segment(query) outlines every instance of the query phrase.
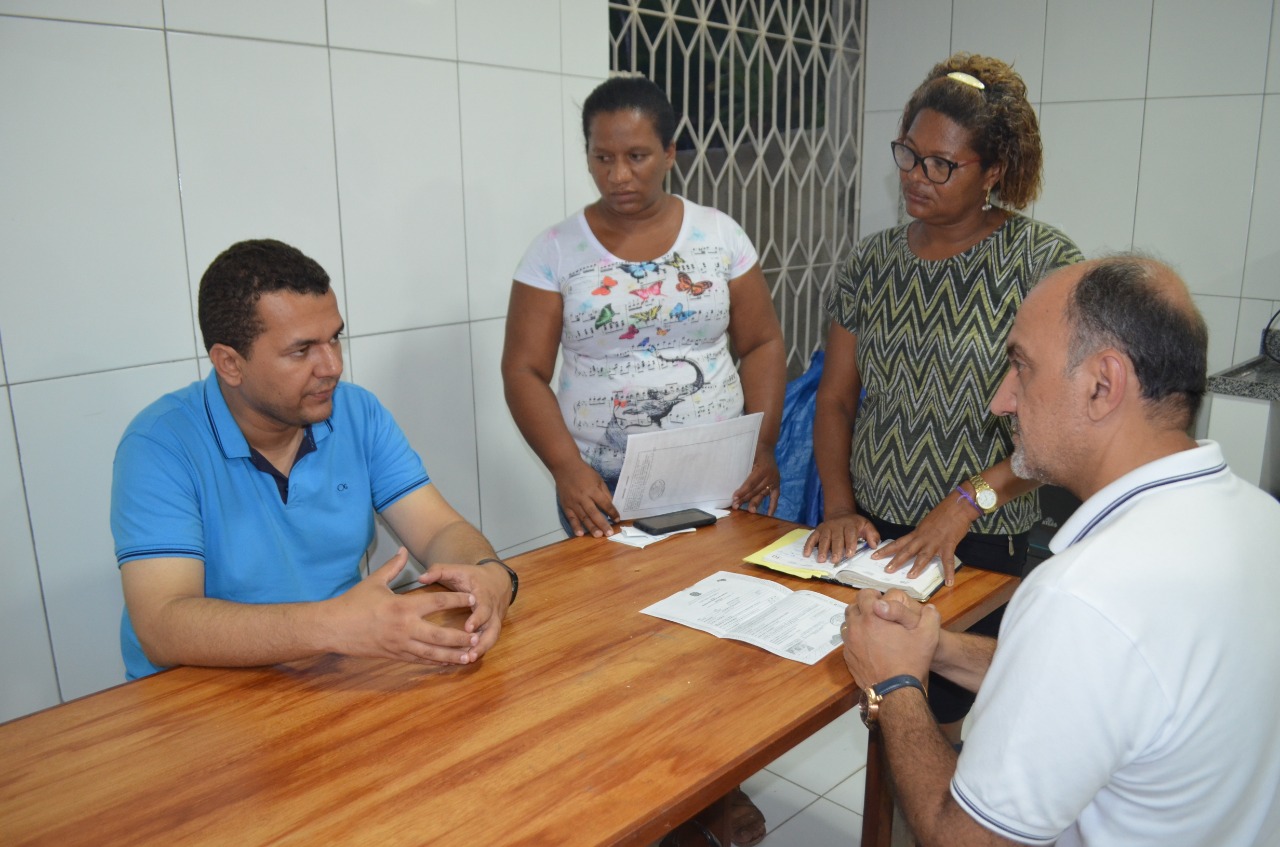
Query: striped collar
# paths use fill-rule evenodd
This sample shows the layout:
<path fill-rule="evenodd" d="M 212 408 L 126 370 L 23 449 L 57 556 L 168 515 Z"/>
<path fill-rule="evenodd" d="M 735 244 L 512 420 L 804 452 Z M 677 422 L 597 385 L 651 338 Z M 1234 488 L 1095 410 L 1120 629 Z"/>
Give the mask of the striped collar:
<path fill-rule="evenodd" d="M 241 458 L 251 458 L 251 448 L 229 408 L 219 386 L 216 370 L 211 370 L 204 382 L 203 391 L 204 408 L 212 436 L 226 459 Z M 309 437 L 317 444 L 333 431 L 333 415 L 328 419 L 308 427 Z M 334 388 L 335 408 L 342 389 L 340 383 Z"/>
<path fill-rule="evenodd" d="M 1218 443 L 1208 440 L 1200 440 L 1197 447 L 1172 454 L 1137 468 L 1109 484 L 1085 501 L 1063 525 L 1050 541 L 1049 546 L 1053 553 L 1059 553 L 1081 540 L 1131 502 L 1159 489 L 1191 483 L 1199 480 L 1230 473 Z"/>

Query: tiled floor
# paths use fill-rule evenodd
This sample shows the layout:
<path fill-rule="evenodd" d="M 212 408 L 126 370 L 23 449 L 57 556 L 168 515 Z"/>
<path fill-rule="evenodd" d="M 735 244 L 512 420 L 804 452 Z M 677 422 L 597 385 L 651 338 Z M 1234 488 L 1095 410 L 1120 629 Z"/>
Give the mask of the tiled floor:
<path fill-rule="evenodd" d="M 867 732 L 855 710 L 848 712 L 748 780 L 743 787 L 765 816 L 769 834 L 759 847 L 852 847 L 860 844 L 867 741 Z"/>

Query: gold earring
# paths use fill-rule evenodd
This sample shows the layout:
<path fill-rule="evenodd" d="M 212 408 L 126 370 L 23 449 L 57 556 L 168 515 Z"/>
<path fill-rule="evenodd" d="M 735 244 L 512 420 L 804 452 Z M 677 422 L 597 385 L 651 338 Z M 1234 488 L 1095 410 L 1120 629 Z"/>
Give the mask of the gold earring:
<path fill-rule="evenodd" d="M 984 204 L 981 206 L 981 210 L 985 212 L 990 210 L 994 207 L 991 201 L 991 193 L 992 189 L 988 188 L 986 192 L 986 196 Z"/>

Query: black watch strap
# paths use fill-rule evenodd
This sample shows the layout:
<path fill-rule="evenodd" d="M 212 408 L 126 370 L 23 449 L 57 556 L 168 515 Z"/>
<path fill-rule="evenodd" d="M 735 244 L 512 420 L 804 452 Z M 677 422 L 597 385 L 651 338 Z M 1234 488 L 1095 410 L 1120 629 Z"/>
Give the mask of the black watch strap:
<path fill-rule="evenodd" d="M 913 676 L 904 674 L 892 677 L 881 682 L 872 687 L 876 694 L 882 698 L 889 693 L 898 689 L 909 686 L 919 689 L 922 693 L 925 691 L 923 683 L 917 678 Z"/>
<path fill-rule="evenodd" d="M 517 573 L 504 562 L 497 558 L 489 557 L 474 563 L 479 566 L 489 563 L 494 563 L 498 565 L 506 571 L 510 577 L 512 589 L 509 605 L 514 603 L 517 596 L 519 585 L 519 579 Z"/>
<path fill-rule="evenodd" d="M 864 724 L 869 728 L 878 726 L 880 706 L 887 694 L 902 688 L 913 687 L 925 693 L 924 684 L 917 678 L 910 675 L 898 675 L 887 679 L 863 690 L 859 699 L 859 706 Z"/>

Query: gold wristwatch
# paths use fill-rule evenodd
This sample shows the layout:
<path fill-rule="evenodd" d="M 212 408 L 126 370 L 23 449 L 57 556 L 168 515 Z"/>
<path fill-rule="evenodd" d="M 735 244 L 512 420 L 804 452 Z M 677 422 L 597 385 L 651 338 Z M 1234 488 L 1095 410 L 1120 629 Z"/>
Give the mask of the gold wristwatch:
<path fill-rule="evenodd" d="M 985 515 L 992 515 L 998 508 L 998 497 L 996 491 L 989 485 L 981 474 L 976 474 L 968 479 L 974 490 L 976 502 Z"/>
<path fill-rule="evenodd" d="M 880 704 L 886 695 L 900 688 L 913 687 L 924 693 L 926 688 L 918 678 L 908 675 L 898 675 L 863 690 L 860 696 L 859 707 L 864 724 L 869 728 L 873 728 L 878 722 Z"/>

